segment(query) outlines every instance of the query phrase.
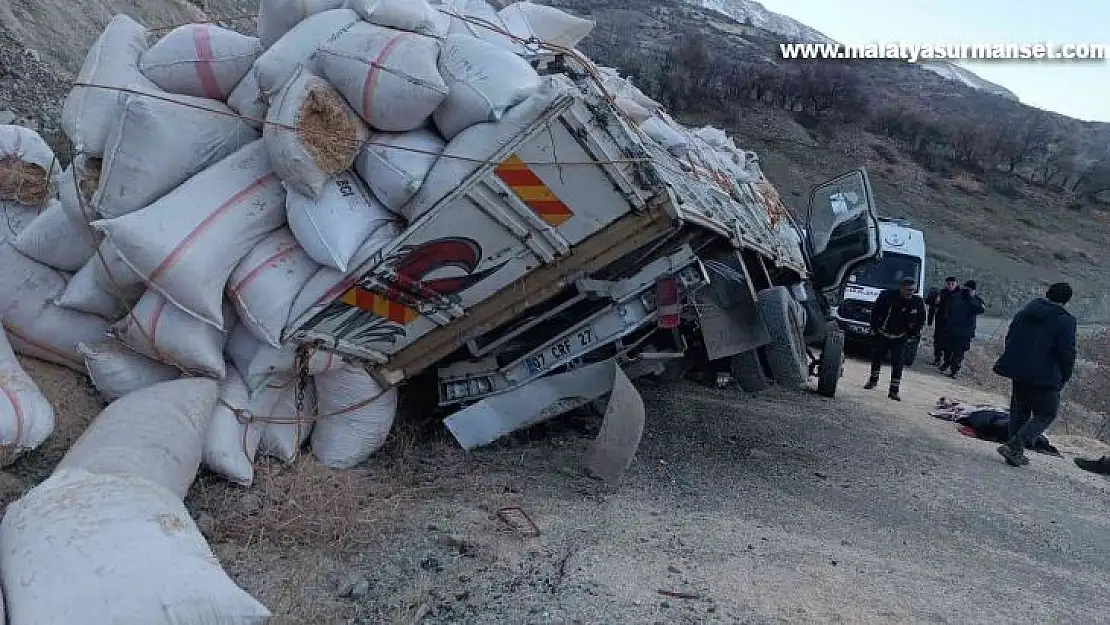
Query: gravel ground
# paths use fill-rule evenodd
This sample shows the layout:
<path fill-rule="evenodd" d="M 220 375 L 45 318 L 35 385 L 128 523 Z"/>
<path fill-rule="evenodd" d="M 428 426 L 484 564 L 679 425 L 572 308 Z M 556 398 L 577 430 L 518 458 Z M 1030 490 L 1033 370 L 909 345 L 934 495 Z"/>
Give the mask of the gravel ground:
<path fill-rule="evenodd" d="M 242 585 L 276 610 L 300 622 L 373 623 L 717 623 L 846 622 L 850 623 L 1103 623 L 1110 612 L 1110 514 L 1110 481 L 1076 469 L 1069 454 L 1097 455 L 1108 448 L 1088 439 L 1054 437 L 1070 458 L 1034 457 L 1030 467 L 1016 470 L 1003 464 L 992 444 L 960 436 L 953 425 L 926 415 L 939 395 L 955 395 L 977 402 L 1002 401 L 931 374 L 910 372 L 900 404 L 859 388 L 866 375 L 862 364 L 851 362 L 837 400 L 777 390 L 751 397 L 689 385 L 644 389 L 649 422 L 637 459 L 623 485 L 609 490 L 579 475 L 576 469 L 594 424 L 574 417 L 467 457 L 443 439 L 417 443 L 396 440 L 360 474 L 361 508 L 327 536 L 300 531 L 291 545 L 279 528 L 297 524 L 277 481 L 255 488 L 262 498 L 203 479 L 191 503 L 201 516 L 213 511 L 211 535 L 223 563 Z M 497 519 L 498 509 L 518 505 L 534 520 L 541 534 L 527 538 Z M 262 481 L 289 469 L 263 467 Z M 227 521 L 229 500 L 240 511 Z"/>
<path fill-rule="evenodd" d="M 226 569 L 239 583 L 291 623 L 812 623 L 1100 623 L 1110 614 L 1110 514 L 1110 480 L 1077 470 L 1070 455 L 1098 456 L 1110 448 L 1088 438 L 1053 436 L 1068 459 L 1033 456 L 1030 468 L 1006 467 L 989 443 L 960 436 L 953 425 L 926 415 L 938 396 L 953 395 L 975 402 L 999 402 L 1003 399 L 918 370 L 909 372 L 900 404 L 859 388 L 866 375 L 863 363 L 849 362 L 838 399 L 774 390 L 753 397 L 691 385 L 643 387 L 649 422 L 636 462 L 622 484 L 610 489 L 581 476 L 577 468 L 597 424 L 586 416 L 568 416 L 475 454 L 464 454 L 440 433 L 400 426 L 387 447 L 361 470 L 335 473 L 304 457 L 292 467 L 262 462 L 252 489 L 235 488 L 203 473 L 187 501 Z M 82 376 L 52 365 L 24 359 L 24 365 L 58 409 L 58 431 L 47 445 L 0 473 L 5 504 L 42 479 L 101 407 Z M 497 517 L 505 507 L 521 508 L 540 530 L 536 537 Z"/>

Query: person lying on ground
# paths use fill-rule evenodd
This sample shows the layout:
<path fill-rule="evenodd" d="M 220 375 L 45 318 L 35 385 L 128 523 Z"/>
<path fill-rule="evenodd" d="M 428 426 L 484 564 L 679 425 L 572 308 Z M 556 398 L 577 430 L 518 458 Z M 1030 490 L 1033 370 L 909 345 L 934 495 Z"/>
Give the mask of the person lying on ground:
<path fill-rule="evenodd" d="M 992 368 L 995 373 L 1012 381 L 1010 408 L 1010 440 L 997 449 L 1009 465 L 1017 467 L 1029 464 L 1023 451 L 1035 438 L 1044 433 L 1055 419 L 1059 409 L 1061 392 L 1072 376 L 1077 355 L 1076 336 L 1076 319 L 1064 308 L 1073 295 L 1070 284 L 1061 282 L 1050 286 L 1045 297 L 1029 303 L 1015 316 L 1006 335 L 1004 352 Z"/>
<path fill-rule="evenodd" d="M 1110 475 L 1110 456 L 1103 455 L 1100 459 L 1095 460 L 1091 460 L 1079 458 L 1074 459 L 1075 464 L 1083 470 L 1103 475 Z"/>

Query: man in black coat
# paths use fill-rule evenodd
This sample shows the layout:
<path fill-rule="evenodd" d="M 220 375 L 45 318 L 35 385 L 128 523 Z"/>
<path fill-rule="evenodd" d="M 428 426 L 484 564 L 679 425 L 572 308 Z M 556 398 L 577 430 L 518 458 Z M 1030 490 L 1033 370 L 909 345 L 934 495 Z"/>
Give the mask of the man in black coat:
<path fill-rule="evenodd" d="M 945 281 L 945 289 L 930 291 L 926 299 L 926 303 L 929 307 L 928 321 L 930 325 L 934 325 L 934 366 L 941 366 L 946 360 L 946 336 L 945 332 L 948 315 L 948 304 L 952 297 L 959 292 L 958 283 L 956 277 L 948 276 Z"/>
<path fill-rule="evenodd" d="M 1023 308 L 1014 318 L 1008 330 L 1004 352 L 994 366 L 994 373 L 1012 380 L 1012 389 L 1010 409 L 1010 441 L 998 448 L 998 452 L 1014 467 L 1029 464 L 1023 450 L 1046 430 L 1056 418 L 1060 401 L 1060 392 L 1071 378 L 1076 358 L 1076 319 L 1063 308 L 1072 298 L 1072 288 L 1067 282 L 1050 285 L 1045 298 L 1035 300 Z"/>
<path fill-rule="evenodd" d="M 926 311 L 922 298 L 915 294 L 916 281 L 912 278 L 902 278 L 899 288 L 884 290 L 877 299 L 872 310 L 870 324 L 871 337 L 874 343 L 869 379 L 864 388 L 873 390 L 878 384 L 883 359 L 889 354 L 891 363 L 891 374 L 888 398 L 900 401 L 899 392 L 904 363 L 903 359 L 905 347 L 908 341 L 918 339 L 925 323 Z"/>
<path fill-rule="evenodd" d="M 976 317 L 985 311 L 985 306 L 982 300 L 976 293 L 977 285 L 974 280 L 968 280 L 960 290 L 948 298 L 945 325 L 945 359 L 940 369 L 942 373 L 947 369 L 949 377 L 955 378 L 974 337 L 977 323 Z"/>

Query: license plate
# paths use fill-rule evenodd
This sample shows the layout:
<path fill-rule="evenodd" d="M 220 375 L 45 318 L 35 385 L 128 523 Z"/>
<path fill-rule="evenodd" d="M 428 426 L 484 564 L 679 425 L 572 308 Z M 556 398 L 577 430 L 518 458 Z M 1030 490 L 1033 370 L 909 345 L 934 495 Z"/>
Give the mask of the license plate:
<path fill-rule="evenodd" d="M 579 329 L 563 339 L 526 358 L 524 362 L 529 374 L 534 375 L 541 374 L 588 351 L 590 346 L 597 340 L 597 336 L 593 328 L 587 326 Z"/>

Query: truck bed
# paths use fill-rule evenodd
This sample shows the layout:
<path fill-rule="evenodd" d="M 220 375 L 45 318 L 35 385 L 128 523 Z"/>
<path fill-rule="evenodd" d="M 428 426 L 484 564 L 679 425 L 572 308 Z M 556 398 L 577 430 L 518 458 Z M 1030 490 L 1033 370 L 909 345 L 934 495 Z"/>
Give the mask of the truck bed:
<path fill-rule="evenodd" d="M 476 336 L 495 329 L 528 308 L 545 301 L 573 282 L 681 227 L 685 223 L 713 231 L 738 247 L 757 251 L 776 264 L 805 275 L 805 261 L 780 199 L 770 185 L 737 184 L 703 167 L 695 153 L 681 161 L 643 135 L 612 106 L 588 78 L 556 97 L 536 120 L 507 141 L 455 189 L 409 225 L 399 238 L 354 270 L 355 284 L 329 301 L 322 301 L 287 326 L 285 340 L 316 343 L 331 350 L 385 365 L 379 369 L 392 384 L 421 371 Z"/>

